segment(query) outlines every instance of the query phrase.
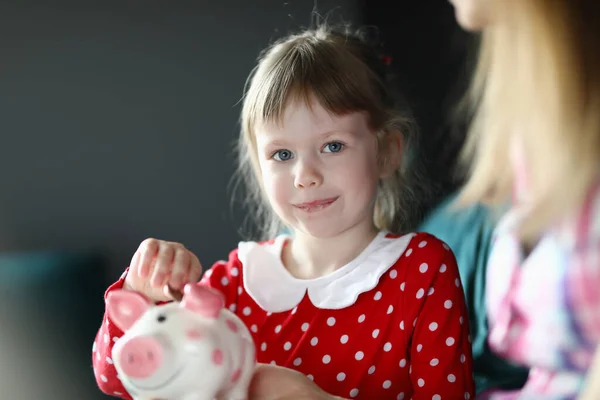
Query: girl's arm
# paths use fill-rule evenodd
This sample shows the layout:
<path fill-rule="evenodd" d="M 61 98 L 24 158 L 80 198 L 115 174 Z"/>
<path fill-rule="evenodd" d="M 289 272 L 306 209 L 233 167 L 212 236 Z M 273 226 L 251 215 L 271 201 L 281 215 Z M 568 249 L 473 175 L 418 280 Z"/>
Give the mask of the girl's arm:
<path fill-rule="evenodd" d="M 455 257 L 451 250 L 432 235 L 426 239 L 427 244 L 422 250 L 427 250 L 412 267 L 411 273 L 425 275 L 426 279 L 415 279 L 415 284 L 409 286 L 407 279 L 406 296 L 414 295 L 416 311 L 410 313 L 417 316 L 415 321 L 405 321 L 405 326 L 409 323 L 414 326 L 410 343 L 411 369 L 410 375 L 414 391 L 413 398 L 424 399 L 465 399 L 474 398 L 475 391 L 472 367 L 472 356 L 468 314 L 463 290 Z"/>

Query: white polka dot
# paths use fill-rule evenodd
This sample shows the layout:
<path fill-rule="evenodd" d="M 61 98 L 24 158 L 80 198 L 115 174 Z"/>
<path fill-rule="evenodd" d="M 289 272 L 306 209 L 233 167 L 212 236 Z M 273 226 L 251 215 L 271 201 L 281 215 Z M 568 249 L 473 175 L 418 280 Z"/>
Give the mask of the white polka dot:
<path fill-rule="evenodd" d="M 251 311 L 250 307 L 244 307 L 243 312 L 243 313 L 245 316 L 249 316 L 250 315 L 252 311 Z"/>
<path fill-rule="evenodd" d="M 269 363 L 272 365 L 278 365 L 275 363 L 277 362 L 273 360 Z"/>
<path fill-rule="evenodd" d="M 109 357 L 106 357 L 106 362 L 109 364 L 113 364 L 113 360 Z"/>
<path fill-rule="evenodd" d="M 441 400 L 441 396 L 437 394 L 433 396 L 432 399 L 433 400 Z"/>
<path fill-rule="evenodd" d="M 397 399 L 398 400 L 402 400 L 406 397 L 405 396 L 404 392 L 402 392 L 398 394 Z"/>
<path fill-rule="evenodd" d="M 446 345 L 448 346 L 450 346 L 454 345 L 455 341 L 454 338 L 450 337 L 446 339 Z"/>
<path fill-rule="evenodd" d="M 433 294 L 435 292 L 434 288 L 429 288 L 427 295 L 429 296 Z"/>
<path fill-rule="evenodd" d="M 256 324 L 252 324 L 250 328 L 251 331 L 255 333 L 258 331 L 257 325 Z"/>
<path fill-rule="evenodd" d="M 447 378 L 450 383 L 454 383 L 456 380 L 456 379 L 455 375 L 451 374 L 449 374 Z"/>
<path fill-rule="evenodd" d="M 342 372 L 340 372 L 339 374 L 338 372 L 336 379 L 340 382 L 344 381 L 346 377 L 346 374 Z"/>
<path fill-rule="evenodd" d="M 302 359 L 300 358 L 296 358 L 293 362 L 294 366 L 298 366 L 301 365 L 302 361 Z"/>
<path fill-rule="evenodd" d="M 306 376 L 308 377 L 307 378 L 312 381 L 314 381 L 314 377 L 310 374 Z"/>
<path fill-rule="evenodd" d="M 374 300 L 378 301 L 379 300 L 382 298 L 382 293 L 379 291 L 377 291 L 374 296 Z"/>
<path fill-rule="evenodd" d="M 421 352 L 422 348 L 423 348 L 422 344 L 419 344 L 417 347 L 417 352 Z"/>
<path fill-rule="evenodd" d="M 100 352 L 98 352 L 96 353 L 97 359 L 98 360 L 102 359 L 101 358 L 101 356 Z"/>
<path fill-rule="evenodd" d="M 364 353 L 361 351 L 357 351 L 355 355 L 355 359 L 359 361 L 363 359 L 364 357 Z"/>
<path fill-rule="evenodd" d="M 312 346 L 316 346 L 318 342 L 318 338 L 317 337 L 313 337 L 311 340 L 311 342 L 310 342 Z"/>
<path fill-rule="evenodd" d="M 406 359 L 402 359 L 399 363 L 399 365 L 402 369 L 403 368 L 405 367 L 407 363 Z"/>
<path fill-rule="evenodd" d="M 330 326 L 331 326 L 335 325 L 336 321 L 337 320 L 333 317 L 329 317 L 327 320 L 327 325 Z"/>
<path fill-rule="evenodd" d="M 213 271 L 212 269 L 208 269 L 205 273 L 204 275 L 206 278 L 210 278 L 211 274 L 212 276 Z"/>
<path fill-rule="evenodd" d="M 457 278 L 456 277 L 455 282 L 456 287 L 460 287 L 460 280 L 461 279 Z"/>
<path fill-rule="evenodd" d="M 447 309 L 450 309 L 451 308 L 453 304 L 451 300 L 446 300 L 444 303 L 444 307 Z"/>
<path fill-rule="evenodd" d="M 375 329 L 372 333 L 373 338 L 377 338 L 379 334 L 380 330 L 379 329 Z"/>
<path fill-rule="evenodd" d="M 418 299 L 421 299 L 424 295 L 424 289 L 419 289 L 416 295 L 417 300 Z"/>
<path fill-rule="evenodd" d="M 387 314 L 391 314 L 392 313 L 394 308 L 393 305 L 390 305 L 387 310 Z"/>
<path fill-rule="evenodd" d="M 467 391 L 464 396 L 465 399 L 468 400 L 470 399 L 470 395 Z"/>
<path fill-rule="evenodd" d="M 389 275 L 391 279 L 395 279 L 397 276 L 397 271 L 398 270 L 394 269 L 390 271 Z"/>
<path fill-rule="evenodd" d="M 376 368 L 374 365 L 370 367 L 368 371 L 369 376 L 370 375 L 374 373 L 376 369 Z"/>
<path fill-rule="evenodd" d="M 447 268 L 448 267 L 444 264 L 443 263 L 440 267 L 439 272 L 442 273 L 446 272 Z"/>
<path fill-rule="evenodd" d="M 323 355 L 322 361 L 324 364 L 328 364 L 331 360 L 331 356 L 329 355 L 325 355 L 324 357 Z"/>
<path fill-rule="evenodd" d="M 348 335 L 342 335 L 340 339 L 340 342 L 343 344 L 347 343 L 349 338 Z"/>
<path fill-rule="evenodd" d="M 427 245 L 427 241 L 421 241 L 418 246 L 420 248 L 422 248 L 426 246 Z"/>
<path fill-rule="evenodd" d="M 104 343 L 108 343 L 109 341 L 109 336 L 106 334 L 103 335 Z"/>
<path fill-rule="evenodd" d="M 435 358 L 431 360 L 430 363 L 431 366 L 437 366 L 439 364 L 439 360 L 436 358 Z"/>
<path fill-rule="evenodd" d="M 104 383 L 108 382 L 108 380 L 106 376 L 102 375 L 101 374 L 100 378 Z"/>
<path fill-rule="evenodd" d="M 228 307 L 230 311 L 235 313 L 237 309 L 237 305 L 234 303 L 233 303 Z"/>
<path fill-rule="evenodd" d="M 284 345 L 284 350 L 288 351 L 289 350 L 291 349 L 292 345 L 290 342 L 286 342 Z"/>
<path fill-rule="evenodd" d="M 437 330 L 438 326 L 439 325 L 435 322 L 432 322 L 429 326 L 430 331 L 432 331 L 432 332 Z"/>
<path fill-rule="evenodd" d="M 464 319 L 462 315 L 459 319 L 460 324 L 462 325 L 464 321 Z"/>
<path fill-rule="evenodd" d="M 307 323 L 303 323 L 301 327 L 301 329 L 304 333 L 305 332 L 308 330 L 309 326 L 309 324 Z"/>
<path fill-rule="evenodd" d="M 96 352 L 97 348 L 97 343 L 94 341 L 92 349 L 93 352 Z"/>
<path fill-rule="evenodd" d="M 390 380 L 386 380 L 386 382 L 385 380 L 382 386 L 385 389 L 389 389 L 391 386 L 391 382 Z"/>
<path fill-rule="evenodd" d="M 295 307 L 291 312 L 292 315 L 296 314 L 297 310 L 297 307 Z"/>
<path fill-rule="evenodd" d="M 466 357 L 463 353 L 460 358 L 460 362 L 463 363 L 466 361 Z"/>
<path fill-rule="evenodd" d="M 223 277 L 221 280 L 221 283 L 223 286 L 227 286 L 229 283 L 229 281 L 227 277 Z"/>
<path fill-rule="evenodd" d="M 389 342 L 385 343 L 385 344 L 383 348 L 385 352 L 389 352 L 391 350 L 392 346 L 393 345 Z"/>
<path fill-rule="evenodd" d="M 405 282 L 402 282 L 400 286 L 401 291 L 404 291 L 405 289 Z"/>
<path fill-rule="evenodd" d="M 281 331 L 282 327 L 281 325 L 277 325 L 275 328 L 275 333 L 279 333 Z"/>
<path fill-rule="evenodd" d="M 400 325 L 400 329 L 403 330 L 404 330 L 404 321 L 401 321 Z"/>
<path fill-rule="evenodd" d="M 361 314 L 358 319 L 359 324 L 360 323 L 364 322 L 365 318 L 366 318 L 365 315 L 366 314 Z"/>
<path fill-rule="evenodd" d="M 240 286 L 237 291 L 239 296 L 240 295 L 241 295 L 243 291 L 242 287 Z"/>
<path fill-rule="evenodd" d="M 358 395 L 359 391 L 359 390 L 355 388 L 350 391 L 350 396 L 351 398 L 355 398 Z"/>
<path fill-rule="evenodd" d="M 406 252 L 406 256 L 410 256 L 412 253 L 412 249 L 408 249 Z"/>
<path fill-rule="evenodd" d="M 423 387 L 425 383 L 425 381 L 421 378 L 419 379 L 418 380 L 418 385 L 419 387 Z"/>
<path fill-rule="evenodd" d="M 419 270 L 422 274 L 423 273 L 427 272 L 428 268 L 428 264 L 426 263 L 422 263 L 419 268 Z"/>
<path fill-rule="evenodd" d="M 261 345 L 261 351 L 265 351 L 267 348 L 267 344 L 263 342 Z"/>
<path fill-rule="evenodd" d="M 115 337 L 117 336 L 113 337 L 112 341 L 113 339 L 113 343 L 114 341 L 116 343 L 119 339 L 119 337 Z"/>
<path fill-rule="evenodd" d="M 238 276 L 239 272 L 238 268 L 236 267 L 232 267 L 234 268 L 231 268 L 230 272 L 232 276 Z"/>

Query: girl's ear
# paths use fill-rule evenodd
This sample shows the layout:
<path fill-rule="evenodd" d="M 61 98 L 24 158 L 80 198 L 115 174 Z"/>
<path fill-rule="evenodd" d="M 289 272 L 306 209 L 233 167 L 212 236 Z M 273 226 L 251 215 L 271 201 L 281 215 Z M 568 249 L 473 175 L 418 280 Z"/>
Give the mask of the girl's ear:
<path fill-rule="evenodd" d="M 402 159 L 403 142 L 401 133 L 397 130 L 384 132 L 382 137 L 379 140 L 379 158 L 380 178 L 386 178 L 393 174 L 399 166 Z"/>

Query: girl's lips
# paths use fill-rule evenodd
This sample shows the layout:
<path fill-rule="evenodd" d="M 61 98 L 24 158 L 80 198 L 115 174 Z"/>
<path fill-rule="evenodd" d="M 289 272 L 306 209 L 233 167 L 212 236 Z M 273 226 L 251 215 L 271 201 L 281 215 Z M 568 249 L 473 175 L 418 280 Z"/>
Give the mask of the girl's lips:
<path fill-rule="evenodd" d="M 296 203 L 295 207 L 305 210 L 309 211 L 316 208 L 320 209 L 324 208 L 329 205 L 336 201 L 339 197 L 333 197 L 331 198 L 323 199 L 297 204 Z"/>

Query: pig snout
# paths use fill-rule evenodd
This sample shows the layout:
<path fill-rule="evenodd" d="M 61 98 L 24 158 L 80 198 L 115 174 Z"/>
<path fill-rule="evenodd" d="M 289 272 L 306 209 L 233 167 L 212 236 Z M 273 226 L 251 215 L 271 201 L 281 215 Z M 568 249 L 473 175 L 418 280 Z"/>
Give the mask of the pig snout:
<path fill-rule="evenodd" d="M 160 366 L 163 358 L 163 348 L 158 340 L 149 336 L 140 336 L 129 340 L 123 347 L 120 356 L 120 364 L 123 371 L 129 377 L 138 379 L 150 377 Z"/>

